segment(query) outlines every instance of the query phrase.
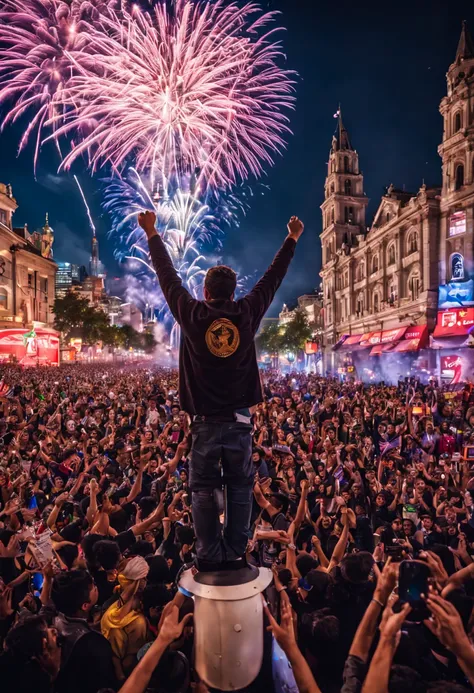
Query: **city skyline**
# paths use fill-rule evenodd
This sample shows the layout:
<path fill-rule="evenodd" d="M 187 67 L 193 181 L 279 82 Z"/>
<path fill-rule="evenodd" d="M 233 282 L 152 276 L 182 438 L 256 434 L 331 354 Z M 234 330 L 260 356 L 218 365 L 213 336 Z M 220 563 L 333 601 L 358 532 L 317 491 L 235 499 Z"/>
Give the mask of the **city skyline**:
<path fill-rule="evenodd" d="M 441 181 L 441 162 L 436 151 L 442 136 L 442 121 L 437 107 L 445 89 L 445 73 L 455 54 L 462 18 L 474 27 L 474 12 L 467 2 L 448 9 L 441 3 L 420 2 L 410 10 L 410 21 L 405 23 L 404 2 L 388 24 L 383 12 L 374 7 L 356 11 L 350 3 L 340 2 L 336 11 L 330 8 L 291 8 L 288 1 L 267 3 L 267 8 L 283 10 L 282 22 L 287 28 L 284 42 L 289 67 L 299 71 L 296 110 L 291 119 L 294 136 L 290 138 L 288 149 L 263 181 L 271 187 L 263 197 L 256 195 L 248 216 L 241 220 L 241 228 L 225 235 L 222 258 L 245 274 L 264 269 L 276 250 L 288 216 L 295 212 L 306 221 L 307 231 L 289 281 L 278 294 L 271 312 L 276 314 L 284 301 L 294 303 L 298 294 L 310 291 L 319 282 L 321 214 L 320 210 L 328 153 L 335 123 L 332 117 L 341 101 L 346 125 L 359 155 L 369 202 L 367 221 L 369 225 L 385 188 L 392 184 L 415 193 L 424 180 L 430 186 Z M 7 128 L 2 134 L 2 178 L 11 183 L 20 207 L 14 218 L 15 227 L 28 223 L 30 231 L 41 225 L 47 210 L 55 233 L 55 259 L 89 265 L 92 232 L 72 175 L 57 175 L 54 150 L 46 145 L 41 152 L 37 183 L 33 179 L 30 148 L 15 159 L 17 140 L 15 128 Z M 99 175 L 92 181 L 79 165 L 73 171 L 78 175 L 93 213 L 103 260 L 109 275 L 121 274 L 112 255 L 112 244 L 107 237 L 108 219 L 100 208 Z M 258 258 L 253 267 L 249 263 L 249 257 Z"/>

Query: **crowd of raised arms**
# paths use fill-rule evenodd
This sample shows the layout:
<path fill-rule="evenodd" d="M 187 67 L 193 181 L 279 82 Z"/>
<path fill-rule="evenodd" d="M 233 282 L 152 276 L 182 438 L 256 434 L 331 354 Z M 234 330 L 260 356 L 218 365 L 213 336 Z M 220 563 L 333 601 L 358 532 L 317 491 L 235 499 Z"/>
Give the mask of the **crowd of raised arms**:
<path fill-rule="evenodd" d="M 470 490 L 474 488 L 474 389 L 469 385 L 457 390 L 400 379 L 398 386 L 369 385 L 298 373 L 285 375 L 270 370 L 263 375 L 265 401 L 253 412 L 254 505 L 246 559 L 257 565 L 271 567 L 275 579 L 265 594 L 266 642 L 274 637 L 290 661 L 299 692 L 385 693 L 394 691 L 458 693 L 474 686 L 474 508 Z M 177 372 L 162 368 L 73 365 L 52 369 L 1 368 L 0 437 L 0 690 L 63 693 L 208 691 L 193 670 L 193 601 L 178 590 L 175 581 L 182 567 L 192 561 L 195 543 L 186 457 L 191 422 L 177 400 Z M 398 565 L 403 558 L 417 558 L 426 563 L 431 575 L 424 619 L 410 618 L 410 606 L 397 607 Z M 289 691 L 272 676 L 271 662 L 248 691 Z"/>

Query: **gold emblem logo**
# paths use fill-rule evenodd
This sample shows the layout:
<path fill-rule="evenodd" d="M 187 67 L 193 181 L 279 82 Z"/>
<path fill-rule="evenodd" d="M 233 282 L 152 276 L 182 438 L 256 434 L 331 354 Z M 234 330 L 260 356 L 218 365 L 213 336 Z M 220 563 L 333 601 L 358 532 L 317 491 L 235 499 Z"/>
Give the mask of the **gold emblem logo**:
<path fill-rule="evenodd" d="M 226 358 L 234 354 L 238 347 L 240 342 L 240 336 L 237 327 L 228 319 L 223 318 L 214 321 L 207 330 L 205 338 L 207 347 L 212 354 L 220 358 Z"/>

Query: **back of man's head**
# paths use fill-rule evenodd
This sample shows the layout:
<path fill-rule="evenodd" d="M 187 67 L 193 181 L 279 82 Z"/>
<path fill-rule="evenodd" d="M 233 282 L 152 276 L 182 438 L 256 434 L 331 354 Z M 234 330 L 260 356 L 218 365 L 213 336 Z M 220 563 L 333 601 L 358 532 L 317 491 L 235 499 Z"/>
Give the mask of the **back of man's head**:
<path fill-rule="evenodd" d="M 90 607 L 94 605 L 91 601 L 90 594 L 93 586 L 93 582 L 92 578 L 88 572 L 84 570 L 72 570 L 68 572 L 63 571 L 54 577 L 53 582 L 51 596 L 53 603 L 57 610 L 66 616 L 73 617 L 77 615 L 82 611 L 87 611 Z"/>
<path fill-rule="evenodd" d="M 206 274 L 204 284 L 205 296 L 206 300 L 219 299 L 231 299 L 235 291 L 237 283 L 236 273 L 230 267 L 223 265 L 219 265 L 209 269 Z"/>

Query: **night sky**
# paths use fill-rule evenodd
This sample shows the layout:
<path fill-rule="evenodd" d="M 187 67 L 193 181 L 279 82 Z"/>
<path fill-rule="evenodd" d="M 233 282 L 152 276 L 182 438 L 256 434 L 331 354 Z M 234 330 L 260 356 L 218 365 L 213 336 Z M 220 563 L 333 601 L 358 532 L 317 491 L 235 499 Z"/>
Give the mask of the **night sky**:
<path fill-rule="evenodd" d="M 288 29 L 283 36 L 289 67 L 298 71 L 297 102 L 291 121 L 293 132 L 287 150 L 262 182 L 271 186 L 264 196 L 257 195 L 247 216 L 241 220 L 241 227 L 226 236 L 222 259 L 245 274 L 265 269 L 284 237 L 287 218 L 294 213 L 304 220 L 306 228 L 288 276 L 271 308 L 273 315 L 280 310 L 283 301 L 294 304 L 298 295 L 311 291 L 319 284 L 321 215 L 320 210 L 329 148 L 336 122 L 333 117 L 339 102 L 353 145 L 359 152 L 366 193 L 369 197 L 368 225 L 386 188 L 390 183 L 416 193 L 424 179 L 427 185 L 440 184 L 441 162 L 436 151 L 442 135 L 442 122 L 438 110 L 439 102 L 446 92 L 445 72 L 454 58 L 463 18 L 467 20 L 474 35 L 474 5 L 471 0 L 463 0 L 456 3 L 437 0 L 398 0 L 394 3 L 317 0 L 270 0 L 265 7 L 282 11 L 281 23 Z M 42 225 L 47 210 L 55 233 L 55 259 L 88 264 L 91 233 L 82 202 L 71 176 L 57 175 L 58 157 L 53 145 L 43 146 L 36 182 L 33 175 L 31 146 L 16 158 L 20 127 L 7 128 L 0 137 L 0 181 L 11 183 L 19 208 L 14 217 L 16 227 L 27 221 L 30 231 Z M 106 238 L 109 219 L 102 213 L 97 183 L 79 166 L 74 166 L 88 197 L 97 227 L 102 259 L 110 277 L 121 273 L 113 257 L 113 243 Z"/>

